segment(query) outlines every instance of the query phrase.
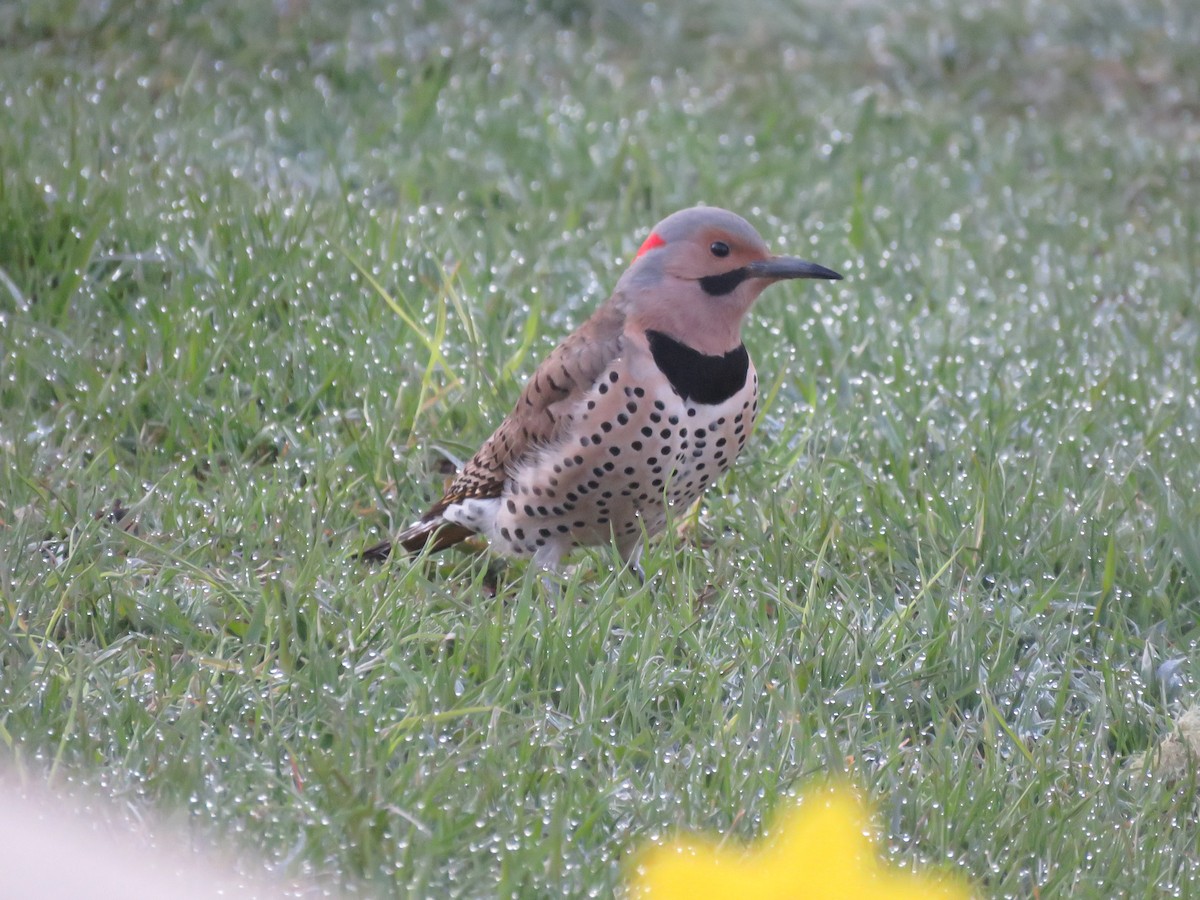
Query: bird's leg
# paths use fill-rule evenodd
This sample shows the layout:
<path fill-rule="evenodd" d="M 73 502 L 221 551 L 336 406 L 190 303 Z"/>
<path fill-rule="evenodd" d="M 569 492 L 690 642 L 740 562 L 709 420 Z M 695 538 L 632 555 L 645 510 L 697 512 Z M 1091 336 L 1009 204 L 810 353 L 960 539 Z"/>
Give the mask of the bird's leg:
<path fill-rule="evenodd" d="M 533 563 L 543 569 L 556 572 L 560 569 L 560 563 L 569 548 L 557 542 L 549 541 L 533 553 Z"/>
<path fill-rule="evenodd" d="M 543 570 L 541 577 L 543 588 L 549 597 L 558 597 L 561 593 L 561 586 L 556 577 L 560 570 L 560 562 L 570 547 L 555 542 L 549 541 L 535 552 L 532 562 Z"/>
<path fill-rule="evenodd" d="M 645 548 L 644 540 L 639 540 L 630 547 L 626 549 L 622 548 L 622 556 L 625 562 L 626 567 L 636 578 L 640 586 L 644 586 L 646 582 L 646 577 L 643 569 L 640 564 L 640 559 Z"/>

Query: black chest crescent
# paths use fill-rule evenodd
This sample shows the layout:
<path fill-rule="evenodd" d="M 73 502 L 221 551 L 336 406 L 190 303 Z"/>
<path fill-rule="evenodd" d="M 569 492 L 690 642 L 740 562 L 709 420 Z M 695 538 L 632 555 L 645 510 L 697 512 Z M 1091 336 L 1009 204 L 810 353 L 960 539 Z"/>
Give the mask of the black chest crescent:
<path fill-rule="evenodd" d="M 749 365 L 749 356 L 743 344 L 723 355 L 705 355 L 660 332 L 648 330 L 647 335 L 653 359 L 675 390 L 683 399 L 710 405 L 726 401 L 745 386 Z"/>

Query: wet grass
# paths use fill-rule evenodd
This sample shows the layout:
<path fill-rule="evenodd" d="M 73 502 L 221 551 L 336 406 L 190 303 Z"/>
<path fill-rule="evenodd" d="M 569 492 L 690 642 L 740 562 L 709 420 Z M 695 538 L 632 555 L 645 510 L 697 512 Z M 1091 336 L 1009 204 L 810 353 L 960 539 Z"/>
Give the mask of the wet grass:
<path fill-rule="evenodd" d="M 0 9 L 0 540 L 0 738 L 17 759 L 136 803 L 181 808 L 288 869 L 376 895 L 610 895 L 630 848 L 681 825 L 751 835 L 794 785 L 847 770 L 877 801 L 889 852 L 902 863 L 950 862 L 977 878 L 985 896 L 1183 896 L 1195 889 L 1199 834 L 1193 785 L 1128 779 L 1122 762 L 1159 739 L 1196 692 L 1200 564 L 1200 153 L 1200 16 L 1186 3 L 835 4 L 803 12 L 765 0 L 740 8 L 554 4 L 364 5 L 348 14 L 316 4 L 80 5 L 48 1 Z M 667 536 L 648 551 L 646 588 L 616 573 L 611 552 L 580 553 L 556 601 L 521 564 L 494 575 L 484 554 L 366 569 L 348 557 L 409 518 L 505 413 L 534 363 L 602 298 L 651 224 L 696 201 L 744 212 L 771 241 L 845 272 L 845 283 L 772 288 L 745 334 L 770 396 L 754 442 L 686 537 Z"/>

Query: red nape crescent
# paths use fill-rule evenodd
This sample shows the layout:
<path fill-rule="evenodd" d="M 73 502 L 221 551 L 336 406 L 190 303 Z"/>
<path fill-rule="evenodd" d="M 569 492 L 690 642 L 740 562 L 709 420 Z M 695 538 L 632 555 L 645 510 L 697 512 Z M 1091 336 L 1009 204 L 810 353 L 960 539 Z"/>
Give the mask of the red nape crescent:
<path fill-rule="evenodd" d="M 635 260 L 647 252 L 651 250 L 664 245 L 665 241 L 656 233 L 652 232 L 640 247 L 635 255 Z"/>

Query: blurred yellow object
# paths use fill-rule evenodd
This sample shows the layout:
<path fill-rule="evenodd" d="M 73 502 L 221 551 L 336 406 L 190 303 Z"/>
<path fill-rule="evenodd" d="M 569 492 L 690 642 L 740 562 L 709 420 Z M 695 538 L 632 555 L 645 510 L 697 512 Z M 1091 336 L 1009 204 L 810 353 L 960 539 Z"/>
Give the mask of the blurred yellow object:
<path fill-rule="evenodd" d="M 869 834 L 870 812 L 854 790 L 844 785 L 807 790 L 799 802 L 784 810 L 757 848 L 725 847 L 712 839 L 683 836 L 669 843 L 648 848 L 636 857 L 630 875 L 630 897 L 640 900 L 725 900 L 742 897 L 771 900 L 968 900 L 973 896 L 969 884 L 959 877 L 937 873 L 916 874 L 884 864 Z"/>

